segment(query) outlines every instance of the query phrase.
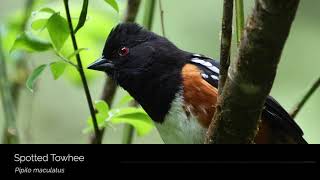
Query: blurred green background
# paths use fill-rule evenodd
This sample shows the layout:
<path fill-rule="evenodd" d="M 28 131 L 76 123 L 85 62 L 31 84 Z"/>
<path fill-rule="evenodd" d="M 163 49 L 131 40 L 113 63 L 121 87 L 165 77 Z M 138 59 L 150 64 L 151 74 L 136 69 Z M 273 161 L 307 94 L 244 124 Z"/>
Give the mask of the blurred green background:
<path fill-rule="evenodd" d="M 66 76 L 54 82 L 48 68 L 38 82 L 36 90 L 33 94 L 25 88 L 21 94 L 18 109 L 18 125 L 22 143 L 88 143 L 88 135 L 81 132 L 86 126 L 86 120 L 89 114 L 85 96 L 78 77 L 73 70 L 67 69 Z M 301 1 L 296 18 L 282 56 L 275 82 L 271 93 L 287 110 L 291 110 L 301 97 L 308 89 L 312 83 L 320 74 L 320 56 L 319 49 L 320 35 L 319 11 L 320 1 Z M 220 39 L 219 41 L 222 10 L 222 1 L 214 0 L 162 0 L 166 33 L 167 37 L 179 47 L 185 50 L 205 54 L 218 60 L 219 56 Z M 91 0 L 89 4 L 88 19 L 84 28 L 77 33 L 78 44 L 80 48 L 90 48 L 81 54 L 85 66 L 100 56 L 106 38 L 110 30 L 122 17 L 126 4 L 126 0 L 118 0 L 120 8 L 120 15 L 102 0 Z M 319 119 L 320 113 L 320 94 L 318 89 L 295 119 L 305 133 L 305 139 L 310 143 L 320 143 L 320 135 L 319 131 L 320 123 Z M 1 0 L 0 13 L 0 24 L 5 26 L 20 19 L 23 12 L 25 3 L 21 0 Z M 106 77 L 103 73 L 87 72 L 91 93 L 94 100 L 98 100 Z M 51 62 L 57 59 L 51 52 L 27 54 L 30 68 L 32 69 L 39 64 Z M 103 143 L 121 143 L 122 125 L 107 129 Z M 63 1 L 37 0 L 33 12 L 44 7 L 49 7 L 61 10 L 61 15 L 65 16 Z M 155 129 L 146 136 L 134 138 L 134 143 L 163 143 Z M 5 51 L 9 50 L 19 32 L 5 32 Z M 79 17 L 82 1 L 70 0 L 70 5 L 72 17 Z M 157 2 L 152 31 L 161 34 L 160 14 Z M 2 103 L 0 109 L 0 134 L 2 134 L 4 121 Z M 245 1 L 245 13 L 249 14 L 254 1 Z M 142 22 L 144 1 L 142 1 L 137 21 Z M 72 51 L 70 37 L 64 47 L 66 51 Z M 121 88 L 117 93 L 116 103 L 124 92 Z M 47 36 L 45 32 L 34 32 L 42 35 Z M 9 71 L 9 77 L 17 72 Z M 38 18 L 35 12 L 31 18 Z M 10 66 L 10 56 L 8 55 L 8 66 Z"/>

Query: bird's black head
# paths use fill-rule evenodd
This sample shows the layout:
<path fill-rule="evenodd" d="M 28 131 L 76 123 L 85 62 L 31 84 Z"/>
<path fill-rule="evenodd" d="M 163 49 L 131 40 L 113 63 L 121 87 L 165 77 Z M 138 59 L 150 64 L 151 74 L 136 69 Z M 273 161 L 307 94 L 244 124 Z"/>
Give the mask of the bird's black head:
<path fill-rule="evenodd" d="M 116 26 L 110 33 L 107 39 L 103 50 L 102 57 L 96 61 L 87 68 L 106 72 L 110 76 L 116 81 L 118 82 L 124 79 L 128 76 L 133 76 L 139 74 L 148 69 L 147 67 L 153 60 L 153 56 L 156 51 L 153 41 L 163 38 L 153 33 L 134 23 L 122 23 Z"/>
<path fill-rule="evenodd" d="M 136 24 L 130 23 L 123 23 L 116 26 L 110 33 L 107 39 L 101 58 L 89 66 L 88 68 L 105 72 L 122 87 L 130 93 L 144 108 L 154 121 L 161 121 L 168 110 L 171 102 L 175 95 L 180 90 L 181 78 L 181 68 L 188 58 L 186 58 L 189 54 L 179 49 L 167 39 L 147 30 Z M 154 97 L 158 98 L 155 102 Z"/>

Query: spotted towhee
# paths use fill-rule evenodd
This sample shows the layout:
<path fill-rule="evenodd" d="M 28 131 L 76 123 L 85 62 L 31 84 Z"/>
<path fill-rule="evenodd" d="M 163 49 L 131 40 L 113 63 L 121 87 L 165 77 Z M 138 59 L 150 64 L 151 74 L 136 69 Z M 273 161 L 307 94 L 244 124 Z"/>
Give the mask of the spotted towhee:
<path fill-rule="evenodd" d="M 136 24 L 130 23 L 121 23 L 114 28 L 110 33 L 107 39 L 101 58 L 87 68 L 105 72 L 136 99 L 154 121 L 159 132 L 162 138 L 165 143 L 203 143 L 206 131 L 213 117 L 217 100 L 217 92 L 219 72 L 219 63 L 216 61 L 203 55 L 187 52 L 178 48 L 167 39 L 147 30 Z M 306 143 L 303 137 L 303 132 L 286 111 L 282 108 L 280 104 L 270 96 L 267 97 L 261 117 L 261 122 L 259 130 L 255 139 L 255 143 Z"/>

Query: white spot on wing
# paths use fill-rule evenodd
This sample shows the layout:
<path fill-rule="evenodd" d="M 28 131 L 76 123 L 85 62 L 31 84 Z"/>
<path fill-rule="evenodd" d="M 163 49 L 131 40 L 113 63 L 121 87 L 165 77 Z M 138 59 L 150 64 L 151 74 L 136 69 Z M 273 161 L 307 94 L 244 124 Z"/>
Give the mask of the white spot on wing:
<path fill-rule="evenodd" d="M 201 73 L 201 76 L 206 79 L 208 78 L 208 75 L 203 73 Z"/>
<path fill-rule="evenodd" d="M 217 76 L 213 75 L 211 75 L 211 78 L 216 80 L 220 80 L 219 79 Z"/>
<path fill-rule="evenodd" d="M 219 74 L 219 69 L 217 67 L 213 66 L 213 64 L 207 61 L 197 58 L 192 58 L 191 61 L 197 63 L 201 64 L 201 65 L 205 66 L 214 72 L 218 74 Z"/>
<path fill-rule="evenodd" d="M 209 69 L 218 74 L 219 74 L 219 69 L 217 67 L 213 66 L 207 68 L 209 68 Z"/>
<path fill-rule="evenodd" d="M 208 66 L 213 66 L 211 63 L 198 58 L 192 58 L 192 60 L 190 60 L 196 63 L 202 64 L 202 65 L 206 66 L 210 67 Z"/>

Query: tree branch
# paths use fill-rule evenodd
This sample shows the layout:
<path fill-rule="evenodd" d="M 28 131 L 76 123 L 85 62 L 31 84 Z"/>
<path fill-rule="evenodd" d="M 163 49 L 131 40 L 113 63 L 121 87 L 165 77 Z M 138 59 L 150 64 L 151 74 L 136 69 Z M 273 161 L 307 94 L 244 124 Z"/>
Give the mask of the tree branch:
<path fill-rule="evenodd" d="M 2 143 L 5 144 L 13 144 L 18 143 L 18 137 L 16 125 L 16 113 L 13 99 L 10 86 L 10 83 L 7 75 L 6 62 L 4 54 L 2 47 L 2 36 L 0 33 L 0 93 L 3 106 L 5 121 Z"/>
<path fill-rule="evenodd" d="M 236 13 L 236 26 L 237 42 L 238 46 L 239 46 L 241 39 L 242 34 L 244 26 L 244 15 L 243 4 L 243 0 L 235 0 L 235 5 L 236 9 L 235 7 Z"/>
<path fill-rule="evenodd" d="M 133 126 L 129 124 L 125 124 L 124 127 L 123 131 L 122 144 L 131 144 L 133 140 L 134 134 L 134 128 Z M 139 105 L 137 101 L 133 100 L 132 100 L 129 105 L 129 106 L 138 107 Z"/>
<path fill-rule="evenodd" d="M 222 31 L 221 37 L 220 58 L 220 65 L 219 82 L 218 91 L 220 95 L 222 91 L 227 78 L 227 74 L 230 62 L 230 52 L 232 36 L 232 28 L 233 8 L 233 0 L 224 0 L 223 8 Z"/>
<path fill-rule="evenodd" d="M 206 143 L 253 143 L 258 128 L 260 115 L 266 98 L 270 91 L 276 74 L 277 65 L 278 65 L 283 47 L 288 36 L 299 2 L 299 0 L 284 1 L 272 0 L 256 0 L 252 15 L 249 18 L 241 40 L 238 53 L 236 59 L 231 64 L 228 71 L 228 76 L 221 96 L 218 100 L 216 114 L 214 119 L 210 124 L 207 135 Z"/>
<path fill-rule="evenodd" d="M 99 129 L 97 121 L 93 104 L 90 93 L 86 78 L 84 72 L 80 56 L 79 52 L 78 54 L 77 52 L 76 57 L 78 68 L 78 69 L 83 85 L 89 108 L 93 123 L 95 134 L 95 139 L 94 143 L 97 144 L 101 144 L 102 137 Z M 68 0 L 64 0 L 64 4 L 68 23 L 73 46 L 75 51 L 79 50 L 78 49 L 78 48 L 72 23 L 71 18 L 68 2 Z"/>
<path fill-rule="evenodd" d="M 126 15 L 124 17 L 123 21 L 126 22 L 135 22 L 136 17 L 140 6 L 141 0 L 128 0 L 127 5 Z"/>
<path fill-rule="evenodd" d="M 15 107 L 17 107 L 18 102 L 19 100 L 20 94 L 22 87 L 25 87 L 25 83 L 30 73 L 30 71 L 28 67 L 27 68 L 27 63 L 26 58 L 27 60 L 26 53 L 24 52 L 22 52 L 21 58 L 17 60 L 17 63 L 15 64 L 16 68 L 16 71 L 19 72 L 12 83 L 11 90 Z M 20 29 L 23 33 L 27 27 L 27 24 L 29 17 L 31 14 L 34 3 L 34 0 L 27 0 L 25 4 L 24 16 L 21 24 Z"/>
<path fill-rule="evenodd" d="M 303 97 L 300 102 L 298 102 L 296 106 L 295 106 L 290 114 L 292 118 L 295 118 L 296 116 L 300 111 L 307 101 L 320 85 L 320 76 L 312 85 L 310 89 L 308 91 Z"/>
<path fill-rule="evenodd" d="M 153 22 L 154 10 L 155 4 L 155 0 L 149 0 L 145 2 L 145 8 L 144 13 L 143 24 L 147 29 L 151 30 L 151 29 Z"/>
<path fill-rule="evenodd" d="M 24 87 L 27 78 L 29 74 L 29 70 L 26 63 L 25 58 L 25 53 L 22 54 L 20 59 L 18 59 L 15 65 L 18 73 L 16 77 L 12 83 L 10 83 L 8 78 L 4 53 L 2 47 L 2 37 L 0 37 L 0 80 L 1 94 L 2 98 L 5 117 L 5 126 L 2 142 L 8 144 L 19 143 L 19 138 L 17 129 L 16 124 L 16 111 L 21 87 Z M 27 25 L 28 20 L 31 13 L 34 2 L 34 0 L 27 0 L 25 6 L 24 14 L 22 22 L 20 27 L 21 31 L 24 31 Z"/>

